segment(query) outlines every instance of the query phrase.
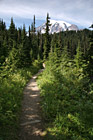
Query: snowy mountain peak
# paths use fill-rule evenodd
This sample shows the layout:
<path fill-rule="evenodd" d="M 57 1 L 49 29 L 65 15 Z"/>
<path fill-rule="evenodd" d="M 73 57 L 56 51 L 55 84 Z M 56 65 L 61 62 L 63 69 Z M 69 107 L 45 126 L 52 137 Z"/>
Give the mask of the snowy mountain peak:
<path fill-rule="evenodd" d="M 78 25 L 71 24 L 64 21 L 62 21 L 50 20 L 50 24 L 51 24 L 50 28 L 50 32 L 49 30 L 50 34 L 57 33 L 61 31 L 63 31 L 70 30 L 68 31 L 72 30 L 76 31 L 79 30 L 77 26 Z M 45 33 L 46 23 L 42 24 L 41 26 L 37 27 L 36 31 L 37 29 L 37 31 L 41 31 L 41 33 Z"/>

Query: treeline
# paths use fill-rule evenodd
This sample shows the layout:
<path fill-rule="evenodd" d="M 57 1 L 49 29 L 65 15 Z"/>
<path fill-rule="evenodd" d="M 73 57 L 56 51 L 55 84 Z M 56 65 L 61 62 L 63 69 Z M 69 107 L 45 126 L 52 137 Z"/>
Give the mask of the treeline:
<path fill-rule="evenodd" d="M 42 50 L 41 46 L 39 46 L 40 44 L 39 37 L 40 36 L 35 34 L 35 26 L 34 28 L 35 21 L 31 26 L 31 27 L 29 26 L 28 36 L 25 28 L 25 25 L 23 25 L 23 29 L 21 28 L 16 29 L 18 28 L 16 28 L 12 17 L 11 22 L 9 29 L 6 29 L 6 26 L 4 22 L 2 21 L 0 21 L 0 64 L 3 65 L 1 64 L 7 65 L 11 67 L 12 65 L 12 69 L 14 67 L 20 68 L 24 67 L 28 67 L 33 61 L 40 57 L 43 57 L 38 55 L 40 55 L 40 51 Z"/>
<path fill-rule="evenodd" d="M 45 60 L 47 59 L 50 52 L 55 50 L 55 49 L 59 50 L 58 55 L 61 55 L 62 52 L 65 47 L 66 47 L 68 52 L 69 52 L 70 58 L 72 58 L 73 59 L 75 54 L 76 54 L 77 47 L 80 46 L 80 50 L 82 54 L 83 57 L 85 57 L 88 55 L 90 36 L 92 32 L 91 30 L 86 29 L 79 31 L 71 31 L 61 32 L 57 34 L 56 33 L 52 35 L 50 34 L 49 33 L 49 29 L 50 23 L 49 19 L 49 14 L 47 14 L 46 23 L 46 32 L 45 34 L 41 34 L 39 31 L 37 34 L 35 24 L 35 15 L 34 18 L 32 25 L 31 23 L 31 28 L 29 25 L 29 30 L 30 31 L 26 32 L 25 25 L 23 25 L 23 28 L 16 28 L 12 17 L 11 19 L 11 23 L 8 30 L 7 28 L 6 30 L 6 26 L 5 22 L 2 21 L 4 20 L 0 20 L 0 65 L 6 65 L 9 67 L 15 67 L 20 68 L 25 67 L 29 67 L 34 60 L 39 59 Z"/>

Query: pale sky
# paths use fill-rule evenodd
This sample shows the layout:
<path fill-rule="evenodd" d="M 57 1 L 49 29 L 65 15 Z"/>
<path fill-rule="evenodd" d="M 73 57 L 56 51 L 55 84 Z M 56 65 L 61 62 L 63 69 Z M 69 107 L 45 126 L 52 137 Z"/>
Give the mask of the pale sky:
<path fill-rule="evenodd" d="M 17 26 L 24 23 L 27 24 L 26 26 L 29 24 L 31 24 L 34 13 L 35 15 L 37 20 L 35 21 L 39 23 L 36 23 L 37 27 L 38 26 L 46 20 L 47 11 L 48 12 L 51 18 L 51 19 L 60 20 L 75 24 L 79 26 L 80 28 L 80 26 L 88 28 L 93 22 L 93 0 L 0 0 L 0 18 L 4 20 L 8 25 L 10 22 L 11 17 L 13 17 L 16 25 Z"/>

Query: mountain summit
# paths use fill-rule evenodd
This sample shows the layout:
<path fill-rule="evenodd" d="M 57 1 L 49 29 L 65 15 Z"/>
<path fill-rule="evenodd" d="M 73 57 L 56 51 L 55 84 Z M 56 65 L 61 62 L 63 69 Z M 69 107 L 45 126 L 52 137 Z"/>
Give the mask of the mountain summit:
<path fill-rule="evenodd" d="M 65 31 L 70 30 L 68 31 L 72 30 L 76 31 L 80 29 L 77 27 L 77 25 L 66 23 L 68 22 L 62 21 L 50 20 L 50 24 L 51 24 L 50 28 L 50 32 L 49 30 L 50 34 L 57 33 L 61 31 Z M 36 31 L 37 29 L 37 31 L 41 31 L 41 33 L 45 33 L 46 23 L 42 24 L 41 26 L 37 27 Z"/>

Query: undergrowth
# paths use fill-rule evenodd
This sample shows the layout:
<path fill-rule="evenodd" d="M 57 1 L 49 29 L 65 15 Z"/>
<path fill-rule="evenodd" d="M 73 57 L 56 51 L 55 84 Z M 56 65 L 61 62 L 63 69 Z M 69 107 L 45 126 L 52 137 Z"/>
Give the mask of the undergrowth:
<path fill-rule="evenodd" d="M 27 68 L 23 68 L 14 70 L 10 72 L 11 71 L 7 71 L 3 70 L 0 75 L 0 140 L 17 140 L 18 138 L 19 119 L 21 108 L 21 103 L 23 95 L 23 90 L 25 86 L 28 81 L 32 76 L 33 74 L 37 73 L 40 68 L 40 65 L 36 60 L 31 67 Z"/>
<path fill-rule="evenodd" d="M 93 138 L 93 83 L 91 83 L 88 77 L 83 74 L 83 69 L 81 68 L 78 69 L 73 63 L 75 62 L 73 62 L 68 61 L 67 64 L 65 60 L 64 62 L 64 57 L 60 62 L 56 62 L 55 57 L 46 62 L 46 68 L 43 73 L 39 76 L 38 80 L 38 84 L 40 88 L 41 92 L 42 103 L 41 103 L 43 114 L 44 119 L 45 119 L 47 126 L 46 131 L 47 129 L 47 135 L 45 136 L 45 140 L 92 140 Z"/>

